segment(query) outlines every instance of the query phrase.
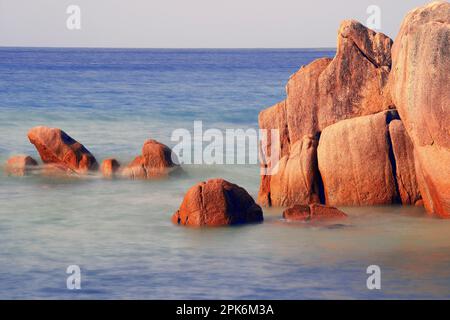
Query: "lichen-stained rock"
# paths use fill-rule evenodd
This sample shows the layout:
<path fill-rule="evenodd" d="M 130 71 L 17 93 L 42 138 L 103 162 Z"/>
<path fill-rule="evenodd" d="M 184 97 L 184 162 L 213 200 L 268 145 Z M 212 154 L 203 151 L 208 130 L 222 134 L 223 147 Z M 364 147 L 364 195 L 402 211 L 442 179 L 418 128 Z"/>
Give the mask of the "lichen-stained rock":
<path fill-rule="evenodd" d="M 414 159 L 414 152 L 412 143 L 401 121 L 399 120 L 392 120 L 389 125 L 389 131 L 394 159 L 390 159 L 395 162 L 395 172 L 398 189 L 402 204 L 414 205 L 417 201 L 421 199 L 420 193 L 416 177 Z"/>
<path fill-rule="evenodd" d="M 120 163 L 115 159 L 113 158 L 103 159 L 101 166 L 101 171 L 104 177 L 110 178 L 115 176 L 120 167 Z"/>
<path fill-rule="evenodd" d="M 315 221 L 330 220 L 346 218 L 347 216 L 346 214 L 337 208 L 324 205 L 316 204 L 312 204 L 308 205 L 295 205 L 290 207 L 283 211 L 283 218 L 289 221 L 301 221 L 306 222 Z"/>
<path fill-rule="evenodd" d="M 126 177 L 134 179 L 149 179 L 167 177 L 174 169 L 178 168 L 178 165 L 172 161 L 172 152 L 169 147 L 155 140 L 150 139 L 145 142 L 142 148 L 142 155 L 137 156 L 136 158 L 123 169 L 121 174 Z"/>
<path fill-rule="evenodd" d="M 309 134 L 293 144 L 289 154 L 280 159 L 278 172 L 270 177 L 270 184 L 264 194 L 260 192 L 260 197 L 264 197 L 267 195 L 272 206 L 288 206 L 292 204 L 303 203 L 316 203 L 320 202 L 319 195 L 319 188 L 318 184 L 319 178 L 317 163 L 317 149 L 318 141 Z"/>
<path fill-rule="evenodd" d="M 25 155 L 17 155 L 9 158 L 6 163 L 5 170 L 8 175 L 20 176 L 24 176 L 37 167 L 38 164 L 36 160 L 29 156 Z"/>
<path fill-rule="evenodd" d="M 395 180 L 390 159 L 390 144 L 388 130 L 388 122 L 397 115 L 395 111 L 386 111 L 376 114 L 341 121 L 324 129 L 321 135 L 318 148 L 318 159 L 319 169 L 323 182 L 326 204 L 331 206 L 348 205 L 374 205 L 389 204 L 396 201 L 397 195 Z"/>
<path fill-rule="evenodd" d="M 345 119 L 373 114 L 391 108 L 392 103 L 388 86 L 388 80 L 391 64 L 391 50 L 392 40 L 384 34 L 375 32 L 352 20 L 347 20 L 342 23 L 339 29 L 338 36 L 337 53 L 333 59 L 327 58 L 318 59 L 303 67 L 290 78 L 286 87 L 287 95 L 286 100 L 272 107 L 262 111 L 259 116 L 259 127 L 265 129 L 278 129 L 280 133 L 280 142 L 281 156 L 286 156 L 294 144 L 306 135 L 317 135 L 328 126 Z M 261 179 L 261 185 L 258 202 L 263 205 L 270 205 L 268 190 L 272 177 L 263 175 Z M 270 147 L 271 141 L 265 148 Z M 262 154 L 268 153 L 264 149 Z M 289 205 L 295 203 L 285 203 Z"/>
<path fill-rule="evenodd" d="M 263 222 L 263 214 L 261 209 L 255 202 L 245 189 L 222 179 L 212 179 L 205 182 L 198 183 L 188 190 L 178 211 L 172 217 L 172 222 L 176 224 L 190 226 L 222 226 L 248 223 Z"/>
<path fill-rule="evenodd" d="M 42 160 L 46 164 L 53 164 L 64 167 L 77 173 L 85 173 L 90 170 L 94 170 L 98 169 L 98 164 L 95 158 L 82 144 L 75 140 L 62 130 L 57 128 L 51 128 L 43 126 L 38 126 L 29 130 L 28 137 L 31 143 L 34 144 Z"/>
<path fill-rule="evenodd" d="M 390 80 L 391 94 L 407 132 L 413 142 L 416 164 L 416 172 L 425 207 L 429 213 L 433 212 L 440 217 L 450 218 L 450 75 L 450 3 L 443 1 L 437 1 L 411 11 L 404 19 L 392 49 L 392 70 Z"/>

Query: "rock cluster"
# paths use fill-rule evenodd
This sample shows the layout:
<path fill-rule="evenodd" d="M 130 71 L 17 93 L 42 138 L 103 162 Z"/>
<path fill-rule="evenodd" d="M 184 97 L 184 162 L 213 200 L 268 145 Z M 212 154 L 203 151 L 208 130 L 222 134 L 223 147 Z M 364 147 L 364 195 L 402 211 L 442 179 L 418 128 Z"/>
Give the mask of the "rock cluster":
<path fill-rule="evenodd" d="M 269 154 L 272 144 L 276 145 L 281 156 L 278 173 L 271 175 L 262 175 L 258 200 L 262 206 L 285 206 L 324 203 L 328 205 L 376 205 L 397 203 L 408 204 L 419 204 L 423 202 L 427 211 L 442 217 L 450 217 L 450 69 L 450 3 L 438 1 L 417 9 L 407 15 L 394 42 L 385 35 L 371 30 L 352 20 L 343 22 L 338 30 L 337 53 L 333 59 L 323 58 L 304 66 L 290 78 L 286 87 L 287 99 L 263 111 L 259 114 L 259 126 L 263 129 L 279 129 L 279 141 L 273 141 L 269 138 L 262 148 L 263 159 Z"/>
<path fill-rule="evenodd" d="M 87 148 L 82 144 L 74 139 L 61 129 L 42 126 L 38 126 L 29 130 L 28 135 L 29 140 L 36 148 L 44 165 L 39 172 L 45 175 L 58 176 L 73 175 L 77 176 L 86 174 L 97 171 L 99 168 L 97 160 Z M 110 158 L 104 159 L 100 167 L 100 170 L 103 176 L 108 178 L 117 177 L 148 179 L 152 179 L 162 177 L 166 177 L 173 169 L 178 167 L 172 160 L 173 155 L 169 147 L 154 140 L 147 140 L 144 144 L 142 150 L 142 155 L 137 157 L 129 164 L 125 168 L 121 168 L 120 163 L 114 158 Z M 8 174 L 13 175 L 25 175 L 38 166 L 38 162 L 29 156 L 22 156 L 18 155 L 8 159 L 5 168 Z"/>

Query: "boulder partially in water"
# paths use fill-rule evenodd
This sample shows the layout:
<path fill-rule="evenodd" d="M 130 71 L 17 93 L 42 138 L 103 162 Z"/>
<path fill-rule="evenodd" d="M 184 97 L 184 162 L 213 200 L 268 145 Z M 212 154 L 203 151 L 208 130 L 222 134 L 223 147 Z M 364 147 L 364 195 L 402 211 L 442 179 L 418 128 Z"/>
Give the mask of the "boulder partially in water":
<path fill-rule="evenodd" d="M 417 179 L 426 210 L 441 217 L 450 218 L 450 83 L 449 79 L 450 69 L 450 3 L 443 1 L 437 1 L 411 11 L 405 18 L 392 48 L 392 69 L 390 81 L 392 98 L 398 110 L 407 132 L 414 146 L 414 157 Z"/>
<path fill-rule="evenodd" d="M 104 177 L 109 178 L 114 177 L 118 171 L 120 167 L 120 163 L 114 158 L 107 158 L 102 161 L 101 167 L 101 171 Z"/>
<path fill-rule="evenodd" d="M 347 216 L 344 212 L 334 207 L 317 204 L 311 204 L 309 205 L 295 205 L 288 208 L 283 212 L 283 218 L 289 221 L 301 221 L 306 222 L 313 221 L 332 220 L 346 218 Z"/>
<path fill-rule="evenodd" d="M 176 224 L 188 226 L 211 226 L 211 227 L 261 222 L 263 221 L 263 213 L 261 207 L 257 205 L 253 199 L 246 190 L 239 186 L 222 179 L 212 179 L 205 182 L 201 182 L 195 185 L 188 190 L 178 211 L 172 217 L 172 222 Z"/>
<path fill-rule="evenodd" d="M 37 161 L 30 156 L 26 155 L 17 155 L 11 157 L 7 160 L 5 168 L 5 172 L 9 175 L 19 176 L 23 176 L 29 173 L 36 168 L 38 164 Z"/>
<path fill-rule="evenodd" d="M 57 128 L 51 128 L 43 126 L 38 126 L 29 130 L 28 137 L 31 143 L 34 144 L 42 160 L 46 164 L 54 164 L 60 167 L 64 167 L 77 173 L 85 173 L 90 170 L 98 170 L 98 164 L 94 156 L 82 144 L 75 140 L 62 130 Z"/>
<path fill-rule="evenodd" d="M 156 178 L 167 177 L 170 173 L 179 168 L 179 166 L 172 160 L 175 156 L 169 147 L 153 139 L 148 139 L 144 144 L 142 148 L 142 155 L 138 156 L 122 170 L 122 176 L 134 179 L 152 179 Z"/>
<path fill-rule="evenodd" d="M 319 177 L 317 161 L 317 150 L 318 140 L 314 137 L 310 135 L 306 135 L 300 140 L 293 144 L 290 153 L 281 158 L 279 162 L 278 172 L 269 179 L 270 205 L 275 206 L 287 206 L 293 203 L 320 203 L 318 185 Z M 264 192 L 260 192 L 260 202 L 264 202 L 263 198 L 267 194 Z"/>

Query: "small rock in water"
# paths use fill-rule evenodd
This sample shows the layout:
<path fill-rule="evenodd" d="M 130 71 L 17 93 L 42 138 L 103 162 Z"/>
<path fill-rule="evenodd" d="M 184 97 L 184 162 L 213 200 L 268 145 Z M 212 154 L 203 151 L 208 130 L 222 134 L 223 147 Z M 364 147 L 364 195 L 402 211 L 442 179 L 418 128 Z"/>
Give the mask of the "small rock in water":
<path fill-rule="evenodd" d="M 17 156 L 10 157 L 7 161 L 6 165 L 5 170 L 8 175 L 23 176 L 27 174 L 32 170 L 36 168 L 38 164 L 36 160 L 29 156 L 25 155 L 15 155 Z"/>
<path fill-rule="evenodd" d="M 104 159 L 101 165 L 101 171 L 104 177 L 110 178 L 115 176 L 116 172 L 119 170 L 120 166 L 120 164 L 116 159 L 112 158 Z"/>
<path fill-rule="evenodd" d="M 306 222 L 327 220 L 347 218 L 347 214 L 336 208 L 318 204 L 312 204 L 308 206 L 304 205 L 295 205 L 287 209 L 283 213 L 283 218 L 289 221 L 302 221 Z"/>
<path fill-rule="evenodd" d="M 180 167 L 172 161 L 172 150 L 167 146 L 155 140 L 150 139 L 145 142 L 142 148 L 142 155 L 137 156 L 131 163 L 126 166 L 122 172 L 122 176 L 134 179 L 148 179 L 166 177 L 173 171 Z"/>

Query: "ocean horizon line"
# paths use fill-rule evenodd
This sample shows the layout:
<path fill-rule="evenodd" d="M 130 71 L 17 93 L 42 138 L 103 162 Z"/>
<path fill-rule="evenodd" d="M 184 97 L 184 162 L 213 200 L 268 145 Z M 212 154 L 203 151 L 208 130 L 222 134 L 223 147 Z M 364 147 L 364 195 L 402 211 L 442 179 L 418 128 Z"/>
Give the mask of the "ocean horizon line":
<path fill-rule="evenodd" d="M 109 50 L 225 50 L 277 50 L 281 51 L 286 50 L 308 50 L 323 51 L 336 50 L 336 47 L 288 47 L 284 48 L 278 47 L 222 47 L 224 48 L 216 47 L 177 47 L 179 48 L 171 47 L 88 47 L 66 46 L 4 46 L 0 45 L 0 49 L 86 49 Z"/>

